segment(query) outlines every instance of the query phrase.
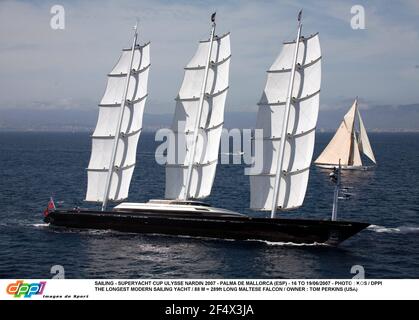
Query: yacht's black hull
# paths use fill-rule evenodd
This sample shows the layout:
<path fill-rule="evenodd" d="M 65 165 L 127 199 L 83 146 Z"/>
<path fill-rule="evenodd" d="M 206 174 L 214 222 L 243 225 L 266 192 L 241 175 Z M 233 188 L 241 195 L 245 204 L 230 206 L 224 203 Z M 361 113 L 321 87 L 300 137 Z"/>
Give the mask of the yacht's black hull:
<path fill-rule="evenodd" d="M 108 212 L 85 210 L 54 210 L 44 220 L 51 225 L 72 228 L 107 229 L 125 232 L 152 234 L 157 234 L 242 240 L 262 240 L 272 242 L 288 242 L 300 244 L 318 244 L 337 245 L 370 225 L 366 223 L 320 220 L 254 218 L 245 216 L 220 216 L 212 214 L 206 214 L 170 212 L 153 213 L 141 212 L 118 212 L 112 211 Z"/>

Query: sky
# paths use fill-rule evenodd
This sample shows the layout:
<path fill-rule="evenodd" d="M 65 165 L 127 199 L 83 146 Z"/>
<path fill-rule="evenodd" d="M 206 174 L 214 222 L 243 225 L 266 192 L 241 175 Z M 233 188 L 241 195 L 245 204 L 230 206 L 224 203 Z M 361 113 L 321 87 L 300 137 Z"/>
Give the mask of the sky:
<path fill-rule="evenodd" d="M 149 83 L 149 99 L 146 106 L 146 113 L 157 114 L 173 113 L 175 105 L 174 101 L 183 79 L 183 68 L 194 54 L 199 40 L 208 38 L 210 30 L 209 16 L 217 10 L 217 34 L 231 33 L 232 55 L 230 74 L 230 87 L 226 107 L 230 112 L 255 112 L 266 80 L 266 71 L 281 51 L 282 42 L 296 37 L 296 15 L 303 8 L 303 34 L 308 35 L 319 31 L 322 50 L 322 78 L 321 111 L 347 107 L 356 96 L 360 96 L 361 108 L 419 104 L 419 0 L 328 1 L 324 0 L 308 1 L 299 0 L 267 1 L 230 0 L 216 1 L 183 0 L 179 1 L 149 0 L 31 1 L 1 1 L 0 8 L 0 108 L 83 110 L 95 109 L 105 89 L 106 75 L 117 61 L 121 49 L 130 45 L 133 33 L 132 27 L 138 17 L 140 24 L 140 42 L 151 41 L 151 67 Z M 58 4 L 65 8 L 65 30 L 54 30 L 50 27 L 51 7 Z M 355 30 L 351 28 L 351 7 L 360 4 L 365 8 L 365 29 Z"/>

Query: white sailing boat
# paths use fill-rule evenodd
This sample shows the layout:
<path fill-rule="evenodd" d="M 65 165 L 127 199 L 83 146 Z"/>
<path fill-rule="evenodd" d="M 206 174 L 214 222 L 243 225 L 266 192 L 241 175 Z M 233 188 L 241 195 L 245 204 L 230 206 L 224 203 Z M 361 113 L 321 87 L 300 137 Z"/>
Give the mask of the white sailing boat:
<path fill-rule="evenodd" d="M 337 131 L 327 146 L 316 160 L 315 164 L 322 168 L 333 168 L 341 165 L 342 170 L 365 170 L 371 167 L 363 165 L 361 154 L 365 155 L 375 166 L 376 160 L 358 107 L 358 97 L 354 102 L 352 106 L 346 114 Z M 357 118 L 358 120 L 358 130 L 356 123 Z"/>
<path fill-rule="evenodd" d="M 196 200 L 205 198 L 210 195 L 216 171 L 225 104 L 229 83 L 229 66 L 231 57 L 229 33 L 219 37 L 215 35 L 215 12 L 211 18 L 212 23 L 209 41 L 201 41 L 194 56 L 185 68 L 185 76 L 176 101 L 176 107 L 173 123 L 174 141 L 169 141 L 168 159 L 174 153 L 176 161 L 167 163 L 165 199 L 139 203 L 123 202 L 111 209 L 107 208 L 107 201 L 123 201 L 128 195 L 129 187 L 135 164 L 136 147 L 141 130 L 142 115 L 147 94 L 147 80 L 150 63 L 149 44 L 137 46 L 137 30 L 131 48 L 123 51 L 120 60 L 108 76 L 108 85 L 100 105 L 98 123 L 92 138 L 92 153 L 88 170 L 88 184 L 86 200 L 102 203 L 102 210 L 96 210 L 79 208 L 47 210 L 44 220 L 54 226 L 81 228 L 110 229 L 129 232 L 194 236 L 244 240 L 253 239 L 284 242 L 337 244 L 367 227 L 366 223 L 324 220 L 276 219 L 276 210 L 295 208 L 302 204 L 307 186 L 308 172 L 312 157 L 319 102 L 321 67 L 321 55 L 318 34 L 307 38 L 301 37 L 300 14 L 296 41 L 285 43 L 284 49 L 268 72 L 268 80 L 260 104 L 258 118 L 258 128 L 264 129 L 263 143 L 264 147 L 263 172 L 251 177 L 251 208 L 259 210 L 272 210 L 271 218 L 255 218 L 225 209 L 217 208 Z"/>

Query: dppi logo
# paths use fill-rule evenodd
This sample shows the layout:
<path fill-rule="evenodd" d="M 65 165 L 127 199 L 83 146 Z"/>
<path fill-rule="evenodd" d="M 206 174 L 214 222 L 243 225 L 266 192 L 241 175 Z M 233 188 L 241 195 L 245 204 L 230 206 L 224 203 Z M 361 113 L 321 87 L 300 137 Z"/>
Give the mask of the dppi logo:
<path fill-rule="evenodd" d="M 18 298 L 23 296 L 25 298 L 31 298 L 33 294 L 34 295 L 41 295 L 43 292 L 45 288 L 46 282 L 42 281 L 38 283 L 24 283 L 24 282 L 20 280 L 16 282 L 9 284 L 6 290 L 8 294 L 13 295 Z"/>

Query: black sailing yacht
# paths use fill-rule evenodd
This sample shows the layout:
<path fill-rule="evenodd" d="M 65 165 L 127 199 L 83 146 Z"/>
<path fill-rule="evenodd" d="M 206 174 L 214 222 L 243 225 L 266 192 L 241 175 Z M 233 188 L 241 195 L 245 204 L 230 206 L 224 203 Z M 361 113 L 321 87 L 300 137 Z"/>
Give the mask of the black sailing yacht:
<path fill-rule="evenodd" d="M 255 135 L 253 143 L 263 143 L 263 151 L 260 170 L 256 170 L 257 165 L 250 168 L 251 209 L 271 212 L 271 218 L 255 218 L 228 210 L 213 207 L 195 199 L 203 199 L 210 195 L 218 161 L 218 153 L 229 81 L 229 68 L 231 57 L 229 33 L 222 36 L 215 36 L 215 20 L 213 15 L 209 41 L 201 41 L 194 56 L 185 68 L 185 76 L 177 98 L 173 123 L 174 141 L 168 145 L 174 146 L 172 151 L 179 155 L 179 150 L 186 150 L 175 162 L 166 164 L 166 186 L 165 199 L 139 203 L 123 202 L 108 210 L 108 201 L 120 202 L 127 198 L 135 163 L 138 142 L 142 127 L 142 118 L 147 96 L 147 83 L 150 66 L 149 44 L 138 45 L 136 27 L 132 48 L 123 50 L 119 61 L 108 75 L 107 88 L 100 103 L 98 122 L 92 137 L 92 151 L 88 169 L 88 182 L 86 201 L 102 203 L 102 209 L 95 210 L 78 208 L 47 210 L 44 220 L 52 226 L 79 228 L 110 229 L 127 232 L 248 240 L 336 245 L 367 227 L 368 223 L 337 221 L 335 209 L 331 220 L 286 219 L 277 217 L 277 212 L 298 208 L 304 201 L 313 152 L 315 131 L 318 116 L 321 74 L 321 52 L 318 34 L 307 37 L 301 36 L 302 22 L 299 14 L 297 40 L 284 43 L 284 48 L 268 72 L 267 82 L 259 106 L 256 129 L 262 130 L 263 134 L 259 138 Z M 334 208 L 337 208 L 339 187 L 337 183 Z"/>

